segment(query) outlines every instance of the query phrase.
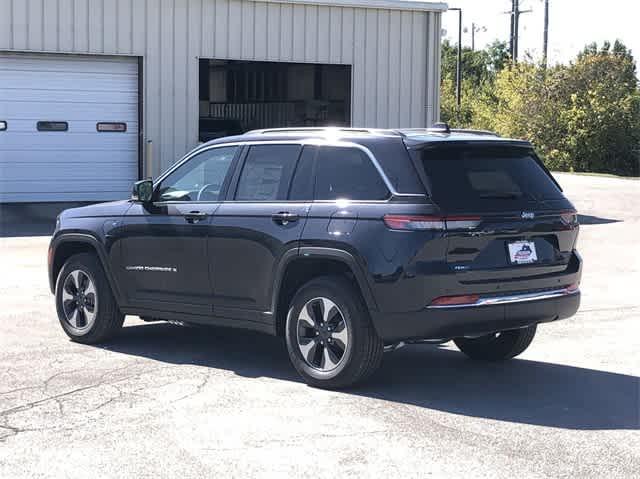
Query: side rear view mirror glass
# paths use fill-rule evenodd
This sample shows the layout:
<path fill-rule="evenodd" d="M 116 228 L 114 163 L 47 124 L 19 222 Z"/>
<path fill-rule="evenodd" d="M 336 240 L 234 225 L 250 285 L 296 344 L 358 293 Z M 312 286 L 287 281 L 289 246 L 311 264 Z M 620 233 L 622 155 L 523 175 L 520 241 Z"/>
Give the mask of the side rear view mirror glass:
<path fill-rule="evenodd" d="M 135 201 L 148 202 L 152 201 L 153 191 L 153 181 L 148 179 L 135 182 L 133 188 L 132 195 L 131 199 Z"/>

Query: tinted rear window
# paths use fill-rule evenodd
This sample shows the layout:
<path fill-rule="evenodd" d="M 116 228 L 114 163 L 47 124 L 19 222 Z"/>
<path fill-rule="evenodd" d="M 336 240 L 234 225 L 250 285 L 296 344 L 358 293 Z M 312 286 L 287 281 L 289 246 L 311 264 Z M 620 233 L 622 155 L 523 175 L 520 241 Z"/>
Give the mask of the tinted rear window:
<path fill-rule="evenodd" d="M 525 148 L 503 147 L 470 147 L 443 146 L 435 148 L 428 148 L 420 151 L 420 159 L 428 179 L 434 200 L 444 206 L 460 209 L 464 208 L 469 209 L 476 205 L 502 205 L 502 207 L 516 206 L 538 200 L 563 199 L 562 193 L 534 157 L 532 151 Z"/>

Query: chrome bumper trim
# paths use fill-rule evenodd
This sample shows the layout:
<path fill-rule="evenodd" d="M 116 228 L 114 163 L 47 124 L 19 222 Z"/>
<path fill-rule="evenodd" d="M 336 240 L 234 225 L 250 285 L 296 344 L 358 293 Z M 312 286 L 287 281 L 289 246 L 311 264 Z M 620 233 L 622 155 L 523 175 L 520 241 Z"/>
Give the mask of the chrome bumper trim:
<path fill-rule="evenodd" d="M 481 297 L 474 303 L 454 305 L 430 305 L 426 309 L 443 309 L 466 308 L 486 306 L 510 304 L 561 298 L 581 293 L 579 289 L 571 290 L 564 288 L 562 289 L 545 291 L 530 293 L 524 293 L 490 297 Z"/>

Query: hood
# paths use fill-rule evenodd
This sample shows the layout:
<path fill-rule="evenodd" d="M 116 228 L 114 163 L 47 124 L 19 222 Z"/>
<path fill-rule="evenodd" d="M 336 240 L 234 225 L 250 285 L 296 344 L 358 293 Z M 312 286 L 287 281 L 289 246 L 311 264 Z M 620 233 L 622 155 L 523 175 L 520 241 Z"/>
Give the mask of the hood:
<path fill-rule="evenodd" d="M 132 204 L 130 200 L 121 200 L 110 202 L 100 203 L 64 210 L 60 216 L 64 218 L 100 217 L 102 216 L 106 217 L 119 216 L 124 215 L 125 213 Z"/>

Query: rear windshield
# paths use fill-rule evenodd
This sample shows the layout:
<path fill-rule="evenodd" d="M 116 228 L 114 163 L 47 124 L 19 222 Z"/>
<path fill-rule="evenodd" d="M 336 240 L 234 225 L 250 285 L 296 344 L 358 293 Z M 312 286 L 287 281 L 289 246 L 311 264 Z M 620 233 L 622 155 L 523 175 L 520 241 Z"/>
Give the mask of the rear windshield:
<path fill-rule="evenodd" d="M 475 205 L 480 206 L 500 205 L 501 207 L 518 206 L 540 200 L 554 200 L 563 198 L 562 192 L 537 161 L 530 149 L 513 147 L 473 147 L 452 145 L 424 149 L 418 152 L 420 162 L 424 168 L 432 195 L 435 201 L 443 206 L 461 209 Z"/>

